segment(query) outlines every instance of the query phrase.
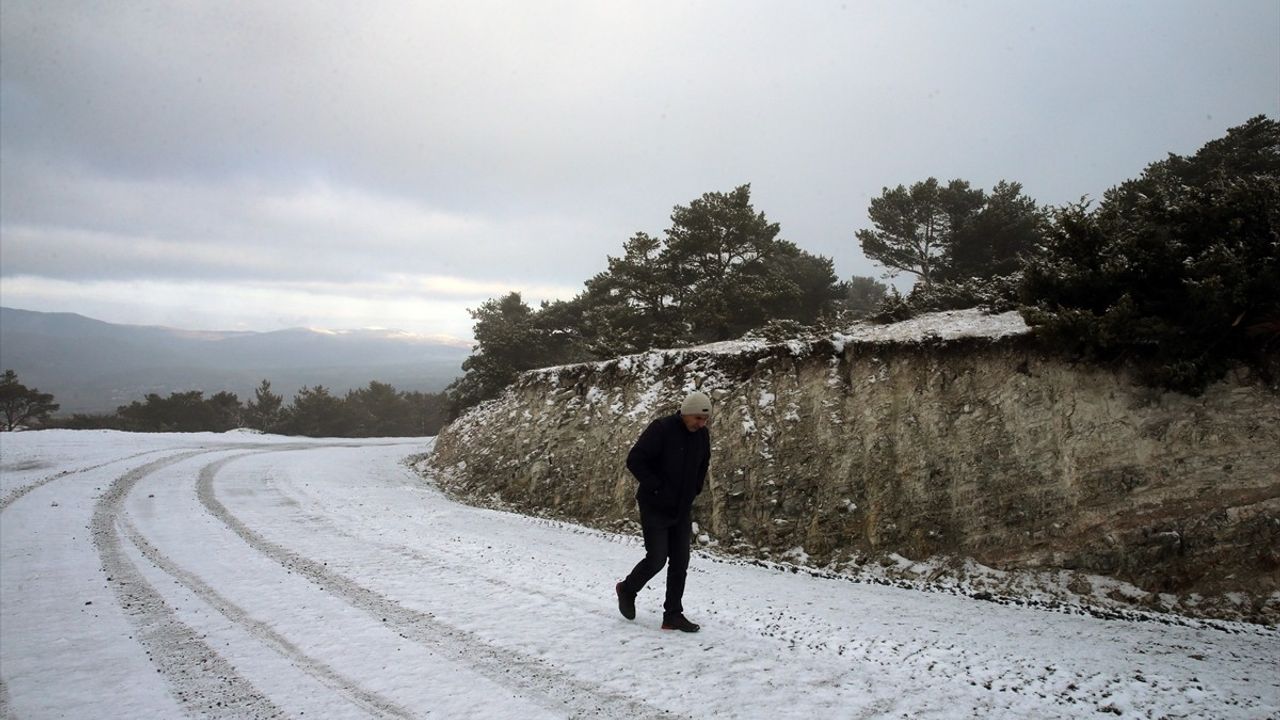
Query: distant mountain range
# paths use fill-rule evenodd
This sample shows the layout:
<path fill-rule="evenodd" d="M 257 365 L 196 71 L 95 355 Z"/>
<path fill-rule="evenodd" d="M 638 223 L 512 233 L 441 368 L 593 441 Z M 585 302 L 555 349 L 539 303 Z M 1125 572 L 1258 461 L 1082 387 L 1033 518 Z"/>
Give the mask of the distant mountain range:
<path fill-rule="evenodd" d="M 78 412 L 108 412 L 148 394 L 200 390 L 209 395 L 225 389 L 248 401 L 262 378 L 271 380 L 273 390 L 289 398 L 303 386 L 323 385 L 338 394 L 375 380 L 391 384 L 398 389 L 438 392 L 461 373 L 461 363 L 471 352 L 465 347 L 396 331 L 371 330 L 329 331 L 298 328 L 269 332 L 211 332 L 107 323 L 71 313 L 48 313 L 0 307 L 0 369 L 14 369 L 23 385 L 54 394 L 63 414 Z"/>

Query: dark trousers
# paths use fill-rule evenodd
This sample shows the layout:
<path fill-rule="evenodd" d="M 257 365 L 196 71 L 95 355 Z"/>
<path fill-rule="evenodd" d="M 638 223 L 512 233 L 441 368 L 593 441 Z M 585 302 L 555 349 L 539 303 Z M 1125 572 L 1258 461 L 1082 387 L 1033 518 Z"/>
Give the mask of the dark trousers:
<path fill-rule="evenodd" d="M 690 554 L 691 532 L 691 518 L 687 513 L 673 522 L 671 518 L 644 512 L 642 507 L 641 514 L 642 530 L 646 554 L 623 582 L 622 589 L 632 594 L 637 593 L 667 564 L 666 593 L 664 609 L 667 613 L 683 613 L 682 600 Z"/>

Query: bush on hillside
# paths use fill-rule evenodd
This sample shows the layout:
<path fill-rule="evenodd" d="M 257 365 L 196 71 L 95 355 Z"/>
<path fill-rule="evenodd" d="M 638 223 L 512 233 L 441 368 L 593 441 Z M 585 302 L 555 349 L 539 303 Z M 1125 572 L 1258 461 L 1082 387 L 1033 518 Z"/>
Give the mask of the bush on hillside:
<path fill-rule="evenodd" d="M 1131 362 L 1145 383 L 1195 395 L 1223 376 L 1232 363 L 1243 362 L 1266 374 L 1280 348 L 1280 123 L 1259 115 L 1188 157 L 1173 155 L 1148 167 L 1140 177 L 1110 189 L 1094 210 L 1083 202 L 1056 210 L 1046 243 L 1026 261 L 1019 291 L 1026 319 L 1051 348 L 1088 360 Z"/>

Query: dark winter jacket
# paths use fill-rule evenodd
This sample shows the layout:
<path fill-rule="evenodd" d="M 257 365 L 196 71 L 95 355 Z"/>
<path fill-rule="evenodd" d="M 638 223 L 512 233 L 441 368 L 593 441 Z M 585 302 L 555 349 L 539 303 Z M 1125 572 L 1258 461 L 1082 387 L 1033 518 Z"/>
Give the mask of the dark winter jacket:
<path fill-rule="evenodd" d="M 674 519 L 689 514 L 695 497 L 702 491 L 709 466 L 710 454 L 710 433 L 705 427 L 691 433 L 684 424 L 679 413 L 655 419 L 641 435 L 628 454 L 626 464 L 628 469 L 639 481 L 637 497 L 642 513 L 657 515 Z"/>

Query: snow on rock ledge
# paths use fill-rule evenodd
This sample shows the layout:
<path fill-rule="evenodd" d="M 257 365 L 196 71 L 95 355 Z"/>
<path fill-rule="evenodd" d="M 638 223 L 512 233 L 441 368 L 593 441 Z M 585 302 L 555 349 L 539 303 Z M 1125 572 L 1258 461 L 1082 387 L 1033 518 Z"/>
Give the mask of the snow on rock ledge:
<path fill-rule="evenodd" d="M 634 481 L 624 468 L 625 453 L 649 420 L 675 410 L 686 392 L 699 387 L 713 396 L 713 463 L 707 488 L 694 510 L 704 543 L 732 552 L 843 569 L 895 554 L 914 559 L 967 558 L 1001 570 L 1033 569 L 1069 574 L 1075 588 L 1101 587 L 1085 577 L 1107 576 L 1144 589 L 1128 598 L 1193 614 L 1280 621 L 1280 452 L 1280 404 L 1273 390 L 1242 376 L 1233 376 L 1195 398 L 1138 387 L 1123 373 L 1067 363 L 1037 352 L 1019 315 L 964 311 L 932 314 L 889 326 L 858 325 L 834 336 L 772 343 L 751 339 L 526 372 L 498 398 L 472 410 L 441 431 L 428 470 L 444 488 L 475 500 L 609 528 L 628 528 L 635 517 Z"/>
<path fill-rule="evenodd" d="M 997 339 L 1029 333 L 1030 329 L 1018 312 L 1014 311 L 991 315 L 975 309 L 931 313 L 894 324 L 878 325 L 867 323 L 856 325 L 845 334 L 839 333 L 833 336 L 839 348 L 850 343 L 902 343 L 921 342 L 932 339 L 946 341 L 969 338 Z"/>

